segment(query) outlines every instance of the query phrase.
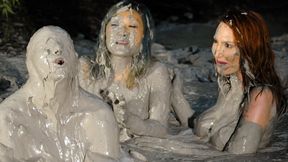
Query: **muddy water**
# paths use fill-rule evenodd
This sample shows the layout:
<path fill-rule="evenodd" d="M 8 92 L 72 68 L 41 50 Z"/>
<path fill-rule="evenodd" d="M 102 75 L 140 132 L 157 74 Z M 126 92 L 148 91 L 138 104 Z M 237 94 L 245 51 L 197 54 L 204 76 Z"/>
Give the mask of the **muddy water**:
<path fill-rule="evenodd" d="M 167 140 L 161 140 L 161 141 L 150 138 L 151 139 L 143 139 L 139 140 L 131 141 L 125 144 L 125 148 L 135 150 L 141 153 L 146 156 L 149 161 L 154 162 L 160 162 L 197 161 L 205 161 L 216 162 L 221 161 L 228 162 L 232 161 L 237 162 L 247 161 L 251 162 L 258 161 L 279 161 L 283 162 L 288 161 L 288 115 L 286 115 L 279 123 L 274 132 L 272 137 L 272 141 L 270 145 L 264 149 L 260 150 L 257 154 L 236 155 L 221 152 L 217 151 L 213 148 L 208 145 L 203 145 L 194 141 L 193 140 L 194 136 L 188 135 L 189 131 L 178 136 L 173 138 L 187 143 L 187 145 L 182 143 L 178 151 L 172 150 L 174 149 L 169 150 L 164 147 L 162 143 L 165 143 L 167 147 L 171 141 Z M 192 106 L 196 111 L 201 112 L 212 106 L 216 102 L 217 94 L 217 84 L 214 82 L 206 82 L 190 81 L 185 83 L 185 94 L 189 101 Z M 154 147 L 153 144 L 159 144 L 158 147 Z M 174 147 L 177 147 L 177 144 L 173 143 Z M 182 155 L 187 152 L 190 155 Z M 185 150 L 189 149 L 190 151 Z M 189 140 L 189 136 L 191 137 Z"/>
<path fill-rule="evenodd" d="M 236 155 L 221 153 L 212 148 L 207 145 L 201 145 L 196 143 L 193 147 L 198 147 L 198 150 L 192 147 L 193 145 L 183 145 L 182 149 L 176 153 L 170 153 L 174 151 L 166 150 L 162 148 L 152 148 L 149 145 L 149 141 L 145 144 L 146 139 L 142 140 L 142 145 L 140 148 L 138 140 L 138 146 L 133 142 L 124 144 L 124 148 L 135 150 L 146 156 L 149 161 L 155 162 L 202 161 L 265 161 L 288 161 L 288 116 L 285 116 L 279 123 L 274 132 L 271 143 L 267 148 L 260 150 L 257 154 L 236 156 Z M 206 72 L 208 65 L 207 61 L 200 64 L 194 63 L 193 65 L 189 64 L 179 64 L 179 58 L 177 64 L 177 56 L 173 65 L 173 67 L 179 67 L 182 71 L 185 77 L 184 80 L 184 92 L 186 97 L 193 108 L 198 112 L 202 112 L 213 105 L 216 101 L 217 97 L 217 84 L 213 78 L 209 81 L 199 75 L 197 79 L 194 74 L 199 74 L 198 71 Z M 0 102 L 10 94 L 17 90 L 26 79 L 27 70 L 25 68 L 24 54 L 21 54 L 16 57 L 8 57 L 0 51 L 0 76 L 4 76 L 7 80 L 11 81 L 11 87 L 4 90 L 0 89 Z M 93 56 L 95 53 L 91 53 L 93 45 L 85 40 L 76 42 L 78 49 L 78 53 Z M 188 134 L 192 132 L 187 132 L 186 133 L 174 138 L 182 139 L 188 143 L 193 143 L 193 138 Z M 205 55 L 205 60 L 209 60 L 206 56 L 210 56 L 209 49 L 205 50 L 200 49 L 199 55 Z M 278 55 L 278 59 L 288 65 L 286 54 L 284 51 L 283 56 Z M 186 151 L 187 153 L 190 149 L 190 155 L 182 155 L 180 151 Z M 193 42 L 183 45 L 185 47 L 193 45 Z M 277 49 L 281 49 L 285 47 L 281 43 Z M 204 37 L 199 36 L 199 41 L 203 41 Z M 284 69 L 282 76 L 286 76 L 286 70 Z M 171 51 L 171 55 L 175 56 L 175 51 Z M 178 42 L 175 38 L 172 43 Z M 151 144 L 154 139 L 149 139 Z M 186 39 L 194 39 L 194 37 L 190 37 Z M 283 40 L 287 37 L 283 37 L 279 40 Z M 178 47 L 182 47 L 181 42 Z M 197 54 L 192 55 L 196 56 Z"/>

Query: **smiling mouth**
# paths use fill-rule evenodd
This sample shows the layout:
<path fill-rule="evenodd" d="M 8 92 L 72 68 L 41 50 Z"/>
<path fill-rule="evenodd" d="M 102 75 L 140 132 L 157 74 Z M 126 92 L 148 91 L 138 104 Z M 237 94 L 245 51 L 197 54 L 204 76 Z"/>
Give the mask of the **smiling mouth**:
<path fill-rule="evenodd" d="M 119 45 L 128 45 L 130 43 L 127 41 L 122 41 L 124 40 L 120 41 L 117 41 L 116 44 Z"/>

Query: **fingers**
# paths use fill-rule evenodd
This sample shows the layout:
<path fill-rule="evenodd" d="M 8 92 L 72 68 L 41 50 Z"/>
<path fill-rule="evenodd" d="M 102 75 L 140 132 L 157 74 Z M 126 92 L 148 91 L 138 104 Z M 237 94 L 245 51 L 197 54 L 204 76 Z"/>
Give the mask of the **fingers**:
<path fill-rule="evenodd" d="M 106 89 L 100 89 L 99 93 L 103 100 L 108 104 L 109 104 L 113 111 L 113 101 L 112 103 L 111 94 L 109 97 L 109 91 Z"/>
<path fill-rule="evenodd" d="M 241 93 L 242 89 L 242 83 L 238 78 L 236 75 L 231 75 L 230 78 L 231 89 L 234 90 L 238 90 L 236 91 L 240 90 Z"/>
<path fill-rule="evenodd" d="M 125 98 L 121 95 L 122 96 L 117 96 L 116 94 L 112 92 L 107 89 L 100 89 L 100 91 L 99 92 L 103 100 L 111 106 L 114 113 L 116 119 L 119 124 L 124 126 L 125 125 L 124 122 L 125 121 L 127 120 L 127 115 L 128 117 L 126 110 L 126 106 L 125 108 L 126 103 Z"/>

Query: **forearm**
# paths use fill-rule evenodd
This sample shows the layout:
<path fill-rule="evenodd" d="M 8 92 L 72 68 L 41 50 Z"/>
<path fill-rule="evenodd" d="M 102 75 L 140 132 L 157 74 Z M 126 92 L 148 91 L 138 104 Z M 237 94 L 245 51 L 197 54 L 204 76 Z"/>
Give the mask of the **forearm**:
<path fill-rule="evenodd" d="M 115 159 L 114 159 L 111 157 L 103 155 L 98 153 L 88 152 L 86 155 L 84 160 L 82 161 L 87 162 L 96 162 L 94 161 L 99 162 L 97 161 L 102 162 L 119 162 L 119 160 Z"/>
<path fill-rule="evenodd" d="M 188 102 L 185 98 L 182 92 L 174 90 L 172 95 L 171 98 L 171 102 L 174 110 L 181 123 L 182 126 L 188 127 L 188 119 L 194 114 L 194 110 L 192 109 L 191 108 Z"/>
<path fill-rule="evenodd" d="M 263 133 L 263 128 L 258 124 L 251 122 L 247 121 L 244 119 L 241 123 L 239 127 L 236 131 L 234 137 L 232 138 L 228 148 L 228 151 L 233 153 L 236 154 L 254 153 L 256 152 L 261 141 L 261 140 Z"/>
<path fill-rule="evenodd" d="M 128 129 L 134 134 L 144 136 L 162 137 L 165 137 L 167 134 L 167 127 L 163 125 L 158 121 L 150 119 L 143 120 L 137 116 L 133 115 L 130 115 L 128 120 L 127 125 Z"/>
<path fill-rule="evenodd" d="M 191 108 L 183 93 L 183 81 L 180 75 L 182 75 L 177 71 L 173 72 L 172 71 L 174 79 L 172 81 L 172 86 L 171 99 L 171 103 L 174 111 L 182 126 L 187 127 L 188 127 L 188 119 L 193 115 L 195 111 Z"/>

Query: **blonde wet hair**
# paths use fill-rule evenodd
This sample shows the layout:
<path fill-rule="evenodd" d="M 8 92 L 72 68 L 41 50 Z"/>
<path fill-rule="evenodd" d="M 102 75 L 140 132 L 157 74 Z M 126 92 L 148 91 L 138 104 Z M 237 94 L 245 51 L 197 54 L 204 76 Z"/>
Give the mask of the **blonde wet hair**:
<path fill-rule="evenodd" d="M 132 65 L 125 80 L 126 86 L 127 88 L 131 89 L 138 85 L 136 80 L 144 75 L 149 65 L 151 58 L 151 47 L 153 40 L 153 33 L 154 23 L 152 19 L 151 15 L 147 7 L 142 4 L 131 1 L 122 1 L 116 4 L 110 8 L 104 19 L 101 24 L 101 28 L 100 30 L 98 43 L 96 47 L 97 47 L 95 65 L 94 63 L 93 68 L 91 72 L 95 79 L 106 78 L 109 80 L 113 80 L 113 71 L 111 67 L 111 55 L 107 48 L 106 43 L 106 26 L 109 22 L 113 16 L 117 15 L 118 12 L 124 8 L 130 9 L 134 10 L 139 13 L 142 19 L 144 27 L 144 31 L 139 53 L 134 55 L 132 61 Z"/>

